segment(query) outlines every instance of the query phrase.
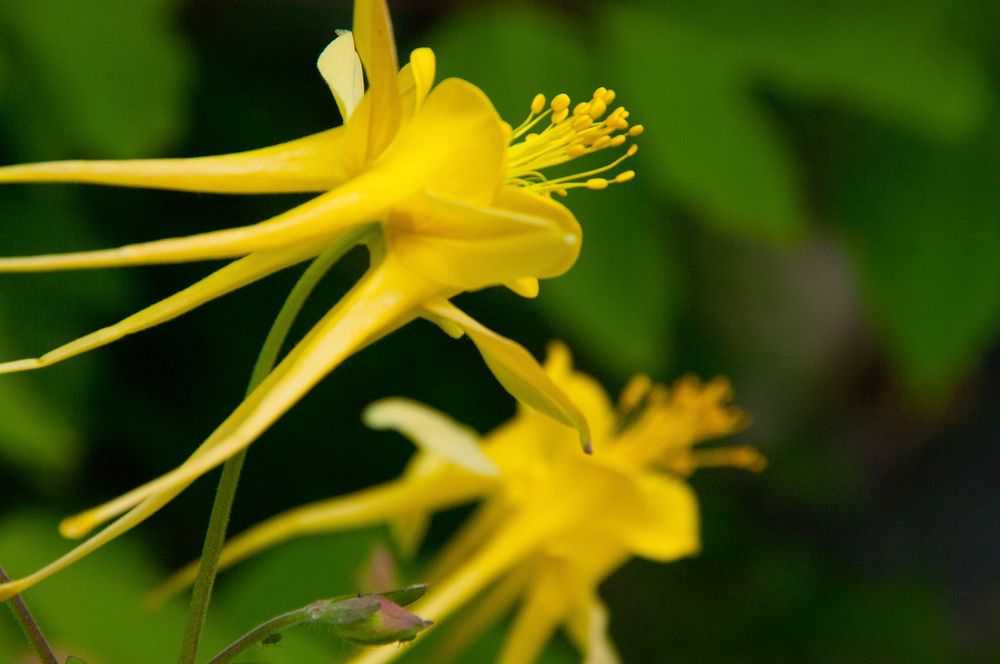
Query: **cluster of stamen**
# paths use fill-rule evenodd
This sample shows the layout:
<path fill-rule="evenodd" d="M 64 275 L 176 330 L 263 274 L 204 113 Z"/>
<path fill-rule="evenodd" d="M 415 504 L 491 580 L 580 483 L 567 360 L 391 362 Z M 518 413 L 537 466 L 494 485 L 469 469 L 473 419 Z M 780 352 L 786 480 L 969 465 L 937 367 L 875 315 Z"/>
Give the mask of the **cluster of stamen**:
<path fill-rule="evenodd" d="M 638 376 L 623 389 L 619 404 L 619 432 L 615 445 L 616 453 L 639 465 L 659 467 L 682 476 L 690 475 L 696 468 L 727 466 L 759 471 L 767 464 L 764 457 L 753 448 L 739 445 L 697 449 L 692 448 L 699 442 L 732 433 L 741 428 L 744 418 L 741 412 L 726 405 L 730 397 L 730 389 L 727 381 L 716 379 L 704 385 L 692 377 L 682 378 L 669 391 L 665 386 L 653 384 L 646 376 Z"/>
<path fill-rule="evenodd" d="M 595 90 L 590 101 L 578 103 L 572 110 L 570 97 L 565 94 L 556 95 L 547 106 L 544 95 L 539 94 L 533 99 L 528 117 L 516 128 L 505 125 L 508 135 L 508 150 L 507 183 L 530 189 L 539 193 L 565 195 L 571 188 L 605 189 L 611 184 L 629 181 L 636 175 L 633 170 L 625 170 L 610 178 L 598 176 L 614 168 L 635 154 L 638 148 L 635 144 L 630 145 L 624 154 L 605 166 L 557 178 L 547 178 L 541 171 L 601 150 L 620 147 L 631 137 L 638 137 L 643 131 L 643 125 L 630 125 L 628 121 L 629 113 L 624 107 L 618 107 L 608 113 L 609 106 L 615 100 L 615 92 L 602 87 Z M 538 127 L 546 120 L 549 124 L 539 131 Z"/>

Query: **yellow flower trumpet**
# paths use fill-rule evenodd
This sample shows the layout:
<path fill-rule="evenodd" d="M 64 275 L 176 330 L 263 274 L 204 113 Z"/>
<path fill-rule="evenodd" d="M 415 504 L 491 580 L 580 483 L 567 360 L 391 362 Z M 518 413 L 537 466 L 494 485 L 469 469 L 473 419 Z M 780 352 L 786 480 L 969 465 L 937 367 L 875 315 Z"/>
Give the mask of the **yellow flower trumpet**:
<path fill-rule="evenodd" d="M 469 336 L 503 386 L 521 401 L 575 429 L 586 448 L 589 444 L 588 422 L 522 347 L 475 322 L 448 301 L 458 293 L 502 284 L 529 298 L 538 292 L 538 279 L 558 276 L 571 267 L 580 251 L 581 229 L 570 211 L 552 198 L 578 187 L 597 189 L 633 178 L 633 171 L 600 177 L 636 152 L 634 144 L 606 166 L 567 177 L 547 178 L 541 171 L 593 152 L 618 147 L 643 131 L 641 125 L 629 126 L 625 108 L 608 109 L 616 94 L 602 87 L 572 109 L 565 93 L 550 100 L 536 95 L 527 119 L 515 128 L 501 120 L 484 92 L 466 81 L 451 78 L 434 86 L 435 57 L 428 48 L 417 49 L 400 70 L 385 0 L 357 0 L 353 32 L 342 32 L 322 53 L 317 64 L 345 120 L 344 126 L 271 147 L 230 155 L 186 159 L 58 162 L 0 167 L 0 182 L 72 182 L 224 193 L 323 192 L 306 203 L 254 225 L 97 251 L 0 259 L 0 273 L 96 268 L 220 259 L 237 259 L 194 285 L 119 322 L 36 358 L 0 363 L 0 374 L 46 367 L 166 321 L 275 272 L 331 251 L 366 244 L 372 259 L 368 272 L 180 467 L 101 506 L 64 521 L 60 529 L 67 537 L 81 537 L 113 518 L 119 519 L 66 555 L 28 577 L 0 586 L 0 600 L 17 593 L 78 559 L 146 519 L 198 477 L 246 447 L 347 357 L 414 319 L 427 318 L 453 336 Z"/>
<path fill-rule="evenodd" d="M 615 663 L 614 649 L 606 633 L 607 614 L 596 592 L 600 583 L 633 556 L 664 562 L 697 553 L 700 543 L 696 495 L 682 479 L 699 467 L 725 465 L 761 471 L 766 462 L 755 450 L 740 446 L 693 449 L 697 443 L 732 433 L 745 425 L 743 413 L 726 405 L 732 395 L 727 381 L 718 379 L 703 384 L 691 377 L 678 380 L 670 390 L 639 376 L 626 387 L 616 408 L 595 380 L 572 369 L 568 350 L 553 344 L 545 368 L 550 377 L 584 413 L 593 428 L 594 455 L 581 455 L 571 431 L 526 408 L 480 441 L 474 432 L 436 411 L 407 400 L 389 399 L 374 404 L 364 413 L 367 424 L 377 428 L 396 428 L 420 449 L 400 479 L 351 494 L 300 507 L 270 519 L 233 538 L 222 553 L 222 568 L 297 536 L 388 523 L 405 554 L 418 548 L 431 513 L 477 499 L 483 503 L 430 567 L 430 591 L 412 610 L 437 624 L 461 610 L 444 645 L 426 661 L 443 662 L 453 658 L 475 634 L 522 600 L 499 661 L 505 664 L 530 663 L 561 624 L 590 662 Z M 192 564 L 170 579 L 149 598 L 154 606 L 191 583 L 198 568 Z M 354 664 L 383 662 L 400 655 L 400 650 L 382 649 L 361 654 Z"/>

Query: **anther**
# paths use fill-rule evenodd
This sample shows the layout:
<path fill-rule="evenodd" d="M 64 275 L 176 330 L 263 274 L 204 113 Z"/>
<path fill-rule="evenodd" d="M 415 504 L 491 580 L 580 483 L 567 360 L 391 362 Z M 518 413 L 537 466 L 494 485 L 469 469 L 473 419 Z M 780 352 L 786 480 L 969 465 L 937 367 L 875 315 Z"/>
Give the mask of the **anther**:
<path fill-rule="evenodd" d="M 560 93 L 554 97 L 551 103 L 551 108 L 554 113 L 557 113 L 567 109 L 571 102 L 570 97 L 564 93 Z"/>
<path fill-rule="evenodd" d="M 613 137 L 609 143 L 610 147 L 616 147 L 620 146 L 625 143 L 627 137 L 624 135 L 618 135 Z"/>
<path fill-rule="evenodd" d="M 606 189 L 609 185 L 608 179 L 603 178 L 591 178 L 586 181 L 586 188 L 593 190 L 601 190 Z"/>
<path fill-rule="evenodd" d="M 632 180 L 635 176 L 635 171 L 631 170 L 628 170 L 618 174 L 613 180 L 617 183 L 621 183 L 626 182 Z"/>
<path fill-rule="evenodd" d="M 606 105 L 610 105 L 616 98 L 616 94 L 614 90 L 609 89 L 605 92 L 603 96 L 603 100 Z"/>
<path fill-rule="evenodd" d="M 640 124 L 634 126 L 629 129 L 629 136 L 634 137 L 641 135 L 644 131 L 644 126 Z"/>
<path fill-rule="evenodd" d="M 628 157 L 632 157 L 637 153 L 638 149 L 638 145 L 636 144 L 631 144 L 626 153 L 627 158 Z"/>
<path fill-rule="evenodd" d="M 611 143 L 611 137 L 607 135 L 603 135 L 594 141 L 591 146 L 592 149 L 597 150 L 603 148 L 607 146 Z"/>
<path fill-rule="evenodd" d="M 606 104 L 604 103 L 602 99 L 594 99 L 590 104 L 590 108 L 588 114 L 595 120 L 601 117 L 606 112 L 607 108 Z"/>
<path fill-rule="evenodd" d="M 561 109 L 562 110 L 554 111 L 551 118 L 552 124 L 558 124 L 565 120 L 568 116 L 569 111 L 566 107 Z"/>
<path fill-rule="evenodd" d="M 534 98 L 531 104 L 531 110 L 532 114 L 539 114 L 545 108 L 546 99 L 543 94 L 537 94 Z"/>
<path fill-rule="evenodd" d="M 588 112 L 589 106 L 589 102 L 580 102 L 574 107 L 573 112 L 573 116 L 579 116 Z"/>

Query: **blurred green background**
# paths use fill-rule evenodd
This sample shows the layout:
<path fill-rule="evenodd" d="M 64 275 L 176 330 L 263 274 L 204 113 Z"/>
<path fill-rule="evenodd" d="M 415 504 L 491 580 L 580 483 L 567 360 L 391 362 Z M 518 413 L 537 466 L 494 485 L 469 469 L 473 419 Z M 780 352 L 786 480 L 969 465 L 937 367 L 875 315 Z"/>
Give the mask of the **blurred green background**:
<path fill-rule="evenodd" d="M 401 54 L 423 44 L 437 50 L 441 76 L 459 75 L 482 86 L 508 121 L 519 122 L 535 92 L 581 97 L 606 84 L 646 127 L 631 184 L 573 194 L 569 202 L 586 230 L 578 266 L 530 302 L 498 289 L 462 297 L 463 307 L 541 356 L 548 339 L 565 338 L 581 366 L 615 391 L 637 370 L 665 381 L 685 372 L 729 375 L 754 425 L 739 438 L 764 450 L 771 466 L 759 477 L 728 470 L 702 471 L 692 481 L 702 502 L 704 550 L 699 557 L 664 566 L 634 560 L 601 588 L 612 610 L 612 631 L 626 662 L 1000 662 L 1000 440 L 1000 4 L 990 0 L 740 0 L 489 2 L 391 1 Z M 89 157 L 190 156 L 248 149 L 302 136 L 340 122 L 314 60 L 338 28 L 350 26 L 350 4 L 340 0 L 3 0 L 0 4 L 0 163 Z M 17 576 L 67 549 L 54 530 L 60 517 L 101 502 L 178 463 L 237 404 L 265 332 L 298 271 L 288 271 L 164 326 L 43 372 L 0 377 L 0 563 Z M 428 324 L 415 324 L 349 361 L 252 447 L 233 519 L 237 530 L 279 510 L 396 476 L 410 452 L 400 436 L 365 431 L 358 415 L 371 400 L 395 394 L 418 398 L 486 432 L 514 411 L 469 344 L 453 342 Z M 95 663 L 172 662 L 178 647 L 184 602 L 153 615 L 138 610 L 140 597 L 169 571 L 197 554 L 214 487 L 213 474 L 136 531 L 25 595 L 56 644 Z M 0 254 L 10 255 L 97 248 L 246 224 L 285 209 L 304 197 L 229 197 L 47 185 L 0 188 Z M 34 355 L 109 323 L 192 282 L 213 266 L 193 265 L 81 273 L 0 276 L 0 360 Z M 315 599 L 356 590 L 370 552 L 385 534 L 377 530 L 292 543 L 222 576 L 204 652 L 220 648 L 258 621 Z M 322 662 L 341 649 L 320 632 L 305 630 L 250 658 L 259 662 Z M 300 329 L 322 314 L 365 265 L 352 254 L 310 303 Z M 19 662 L 23 648 L 13 620 L 0 619 L 0 661 Z M 426 554 L 446 538 L 461 512 L 437 520 Z M 576 661 L 565 643 L 555 642 L 545 661 Z M 461 661 L 487 661 L 495 632 Z"/>

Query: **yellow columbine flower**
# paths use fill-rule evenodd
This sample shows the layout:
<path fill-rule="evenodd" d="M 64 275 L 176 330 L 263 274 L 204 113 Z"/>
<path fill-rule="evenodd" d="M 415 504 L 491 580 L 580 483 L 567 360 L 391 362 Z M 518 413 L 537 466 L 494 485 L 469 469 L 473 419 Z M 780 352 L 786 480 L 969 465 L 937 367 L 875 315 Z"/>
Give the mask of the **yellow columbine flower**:
<path fill-rule="evenodd" d="M 547 106 L 541 94 L 533 100 L 528 119 L 515 129 L 501 120 L 484 92 L 464 80 L 450 79 L 434 86 L 435 58 L 429 48 L 416 49 L 400 71 L 385 0 L 357 0 L 353 33 L 344 32 L 321 53 L 318 65 L 346 121 L 344 126 L 283 144 L 249 152 L 206 158 L 104 162 L 72 161 L 1 167 L 0 182 L 79 182 L 222 193 L 325 192 L 290 211 L 255 225 L 98 251 L 0 259 L 0 273 L 72 269 L 239 258 L 190 287 L 118 323 L 35 358 L 0 364 L 0 373 L 44 367 L 169 320 L 219 296 L 331 249 L 365 243 L 371 255 L 371 269 L 182 466 L 104 505 L 65 521 L 60 528 L 67 537 L 80 537 L 111 518 L 121 518 L 67 555 L 32 575 L 0 587 L 0 600 L 18 592 L 83 556 L 147 518 L 198 477 L 248 445 L 346 357 L 418 317 L 428 318 L 454 336 L 468 335 L 504 387 L 523 402 L 576 429 L 587 446 L 587 422 L 522 347 L 486 329 L 448 302 L 457 293 L 502 284 L 529 298 L 538 292 L 538 278 L 558 276 L 572 266 L 580 249 L 581 231 L 572 213 L 551 198 L 577 186 L 598 189 L 633 178 L 628 170 L 609 180 L 597 176 L 635 153 L 635 145 L 606 167 L 568 177 L 546 179 L 541 170 L 608 147 L 616 147 L 642 132 L 641 125 L 630 127 L 623 107 L 607 113 L 615 92 L 601 88 L 571 110 L 568 96 L 559 94 Z"/>
<path fill-rule="evenodd" d="M 462 643 L 521 599 L 521 605 L 499 661 L 508 664 L 532 661 L 560 624 L 591 662 L 616 662 L 606 631 L 607 615 L 595 591 L 601 582 L 633 555 L 664 562 L 695 553 L 700 546 L 696 496 L 682 478 L 701 466 L 729 465 L 758 470 L 765 464 L 758 452 L 742 446 L 695 450 L 695 443 L 732 433 L 744 424 L 742 413 L 726 405 L 731 396 L 728 383 L 720 378 L 703 385 L 693 378 L 681 379 L 669 390 L 639 376 L 625 388 L 616 410 L 595 380 L 573 370 L 565 347 L 552 347 L 545 370 L 579 407 L 592 426 L 594 455 L 581 455 L 571 431 L 525 408 L 480 442 L 472 431 L 437 412 L 407 400 L 391 399 L 374 404 L 365 414 L 366 423 L 377 428 L 396 428 L 415 442 L 420 450 L 402 478 L 367 490 L 297 508 L 265 522 L 232 539 L 223 553 L 221 566 L 229 566 L 265 548 L 295 536 L 388 522 L 405 553 L 412 553 L 419 544 L 430 513 L 480 498 L 484 502 L 431 567 L 429 593 L 413 610 L 436 623 L 463 608 L 451 640 L 432 661 L 442 661 L 460 651 Z M 156 604 L 193 581 L 196 567 L 188 566 L 160 588 L 151 599 Z M 401 651 L 387 649 L 363 653 L 357 661 L 367 664 L 393 659 Z"/>

